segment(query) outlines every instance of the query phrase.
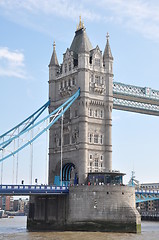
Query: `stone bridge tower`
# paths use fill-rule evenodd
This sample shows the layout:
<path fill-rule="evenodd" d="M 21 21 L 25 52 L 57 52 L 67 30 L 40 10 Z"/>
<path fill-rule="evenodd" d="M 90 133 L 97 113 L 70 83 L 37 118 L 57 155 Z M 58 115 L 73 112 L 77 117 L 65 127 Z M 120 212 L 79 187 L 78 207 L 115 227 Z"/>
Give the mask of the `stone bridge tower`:
<path fill-rule="evenodd" d="M 141 232 L 141 219 L 135 205 L 135 192 L 134 188 L 126 186 L 122 186 L 122 177 L 124 174 L 112 171 L 112 143 L 111 139 L 112 123 L 113 93 L 113 59 L 109 44 L 109 37 L 107 33 L 106 47 L 103 54 L 97 45 L 94 49 L 87 36 L 84 26 L 80 21 L 70 48 L 68 48 L 63 56 L 63 62 L 59 66 L 54 43 L 53 51 L 49 66 L 49 95 L 51 102 L 49 111 L 51 112 L 65 101 L 80 88 L 81 92 L 80 96 L 64 114 L 63 139 L 63 161 L 62 171 L 63 181 L 74 183 L 78 180 L 79 186 L 74 185 L 69 187 L 69 194 L 39 195 L 33 195 L 30 199 L 30 205 L 27 226 L 29 230 L 35 231 L 39 230 L 74 231 L 94 231 Z M 61 152 L 61 125 L 60 120 L 51 127 L 49 138 L 49 184 L 59 183 Z M 89 183 L 83 185 L 82 183 Z"/>
<path fill-rule="evenodd" d="M 70 46 L 63 55 L 63 61 L 61 65 L 59 65 L 57 57 L 54 42 L 53 51 L 49 66 L 49 96 L 51 103 L 49 111 L 51 112 L 65 101 L 80 88 L 81 92 L 80 96 L 67 111 L 64 116 L 63 141 L 63 180 L 68 180 L 70 169 L 73 169 L 78 179 L 79 183 L 84 183 L 88 172 L 108 172 L 112 170 L 112 139 L 111 141 L 112 123 L 113 93 L 113 58 L 109 43 L 109 35 L 107 34 L 106 46 L 103 54 L 98 45 L 94 49 L 86 33 L 86 29 L 80 19 L 74 38 Z M 55 175 L 60 175 L 60 158 L 61 132 L 60 121 L 51 127 L 49 135 L 49 184 L 53 183 Z"/>

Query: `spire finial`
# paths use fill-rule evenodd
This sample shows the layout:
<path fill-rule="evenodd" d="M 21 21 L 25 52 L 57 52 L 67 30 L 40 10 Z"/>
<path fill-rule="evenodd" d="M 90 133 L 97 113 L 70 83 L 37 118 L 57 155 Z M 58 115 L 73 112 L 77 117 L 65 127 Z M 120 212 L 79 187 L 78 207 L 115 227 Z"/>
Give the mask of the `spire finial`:
<path fill-rule="evenodd" d="M 53 45 L 53 50 L 55 50 L 56 45 L 54 40 Z"/>
<path fill-rule="evenodd" d="M 79 30 L 83 28 L 84 28 L 84 22 L 81 21 L 81 14 L 79 17 L 79 24 L 77 26 L 77 30 Z"/>
<path fill-rule="evenodd" d="M 108 31 L 106 36 L 107 40 L 109 40 L 109 35 Z"/>
<path fill-rule="evenodd" d="M 82 26 L 81 19 L 81 14 L 79 17 L 79 30 Z"/>

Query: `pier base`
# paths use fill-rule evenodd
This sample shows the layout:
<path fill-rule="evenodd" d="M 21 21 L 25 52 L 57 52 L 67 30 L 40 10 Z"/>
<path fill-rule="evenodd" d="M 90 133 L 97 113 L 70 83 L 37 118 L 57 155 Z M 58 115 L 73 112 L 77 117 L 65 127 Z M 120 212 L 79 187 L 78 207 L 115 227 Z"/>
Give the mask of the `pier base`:
<path fill-rule="evenodd" d="M 84 231 L 123 232 L 127 232 L 136 233 L 141 232 L 141 217 L 136 209 L 135 198 L 135 193 L 133 187 L 123 186 L 106 185 L 96 186 L 91 185 L 89 186 L 86 185 L 82 186 L 76 186 L 70 187 L 69 194 L 67 195 L 59 195 L 31 196 L 30 202 L 29 213 L 27 221 L 27 227 L 29 231 L 40 231 L 44 230 L 55 231 Z"/>

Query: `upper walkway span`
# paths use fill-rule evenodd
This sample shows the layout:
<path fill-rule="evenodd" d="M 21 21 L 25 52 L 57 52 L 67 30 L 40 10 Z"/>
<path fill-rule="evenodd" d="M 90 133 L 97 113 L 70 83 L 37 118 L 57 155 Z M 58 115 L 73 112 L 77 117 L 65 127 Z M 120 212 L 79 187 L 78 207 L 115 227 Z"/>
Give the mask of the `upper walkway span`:
<path fill-rule="evenodd" d="M 158 90 L 154 90 L 150 88 L 146 87 L 141 87 L 130 85 L 125 84 L 118 82 L 114 82 L 113 85 L 113 107 L 114 109 L 127 111 L 141 113 L 151 115 L 159 116 L 159 92 Z"/>

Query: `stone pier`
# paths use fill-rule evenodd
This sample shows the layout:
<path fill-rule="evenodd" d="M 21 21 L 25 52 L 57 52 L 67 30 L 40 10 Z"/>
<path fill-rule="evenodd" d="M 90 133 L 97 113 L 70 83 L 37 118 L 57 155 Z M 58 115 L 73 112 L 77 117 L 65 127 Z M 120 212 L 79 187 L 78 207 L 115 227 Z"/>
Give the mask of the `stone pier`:
<path fill-rule="evenodd" d="M 83 186 L 76 186 L 70 187 L 69 195 L 59 195 L 37 196 L 31 197 L 30 204 L 30 209 L 28 218 L 27 222 L 27 226 L 28 230 L 33 231 L 47 230 L 52 231 L 89 231 L 118 232 L 127 232 L 136 233 L 141 232 L 141 219 L 135 205 L 135 193 L 133 187 L 123 186 L 114 186 L 100 185 L 92 186 L 85 185 Z"/>

